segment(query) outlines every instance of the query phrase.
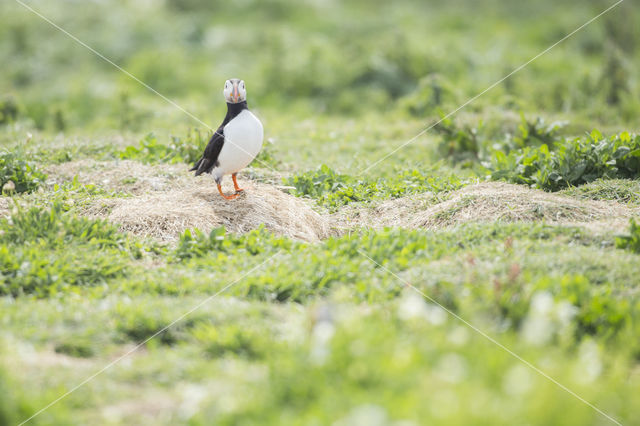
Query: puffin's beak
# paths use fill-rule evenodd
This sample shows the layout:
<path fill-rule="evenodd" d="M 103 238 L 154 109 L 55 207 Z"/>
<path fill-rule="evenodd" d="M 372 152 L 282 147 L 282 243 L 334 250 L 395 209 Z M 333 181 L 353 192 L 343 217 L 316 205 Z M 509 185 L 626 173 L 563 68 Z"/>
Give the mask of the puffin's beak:
<path fill-rule="evenodd" d="M 233 90 L 231 96 L 234 102 L 237 102 L 239 98 L 239 93 L 237 83 L 234 83 L 233 88 Z"/>

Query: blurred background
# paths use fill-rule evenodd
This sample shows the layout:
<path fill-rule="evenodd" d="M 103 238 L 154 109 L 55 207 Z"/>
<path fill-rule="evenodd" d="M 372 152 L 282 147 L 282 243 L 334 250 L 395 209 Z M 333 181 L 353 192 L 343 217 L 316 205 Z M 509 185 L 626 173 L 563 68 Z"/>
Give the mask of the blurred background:
<path fill-rule="evenodd" d="M 224 80 L 234 76 L 247 81 L 249 104 L 265 122 L 267 135 L 286 162 L 297 160 L 288 152 L 295 147 L 312 150 L 338 137 L 340 144 L 366 139 L 363 150 L 389 149 L 377 141 L 395 146 L 412 137 L 424 127 L 453 110 L 614 3 L 602 0 L 517 2 L 494 0 L 417 1 L 247 0 L 230 2 L 202 0 L 70 1 L 31 0 L 29 5 L 216 129 L 226 110 L 221 91 Z M 37 133 L 44 138 L 59 135 L 115 135 L 131 142 L 152 131 L 159 135 L 182 134 L 192 127 L 204 127 L 13 0 L 0 4 L 0 124 L 8 129 L 1 136 L 4 145 L 24 140 L 25 132 Z M 635 130 L 640 107 L 640 92 L 637 69 L 639 61 L 640 13 L 628 0 L 475 101 L 455 116 L 499 126 L 506 120 L 517 121 L 520 113 L 571 121 L 570 131 L 578 135 L 597 127 L 604 131 Z M 405 160 L 413 161 L 410 149 Z"/>

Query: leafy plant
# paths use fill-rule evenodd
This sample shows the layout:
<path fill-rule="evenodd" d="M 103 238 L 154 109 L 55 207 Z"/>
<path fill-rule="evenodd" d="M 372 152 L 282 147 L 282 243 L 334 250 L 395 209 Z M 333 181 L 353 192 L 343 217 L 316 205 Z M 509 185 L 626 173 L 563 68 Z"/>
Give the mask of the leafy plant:
<path fill-rule="evenodd" d="M 428 192 L 440 193 L 454 190 L 464 186 L 466 182 L 453 174 L 447 176 L 437 175 L 430 175 L 415 169 L 401 172 L 393 178 L 380 178 L 371 181 L 366 178 L 359 179 L 349 175 L 339 174 L 325 164 L 316 170 L 295 175 L 285 180 L 285 184 L 295 187 L 294 195 L 315 198 L 318 203 L 333 210 L 340 206 L 353 202 L 368 201 L 391 198 L 398 198 L 407 195 Z"/>
<path fill-rule="evenodd" d="M 132 341 L 137 343 L 141 342 L 158 333 L 156 340 L 162 344 L 171 345 L 181 340 L 185 337 L 184 332 L 203 320 L 202 318 L 196 315 L 188 317 L 168 328 L 166 327 L 176 319 L 171 313 L 160 307 L 150 310 L 140 306 L 121 305 L 117 307 L 116 329 L 120 335 L 118 339 L 122 341 Z M 151 341 L 150 344 L 155 344 L 155 341 Z"/>
<path fill-rule="evenodd" d="M 630 226 L 629 235 L 621 236 L 616 238 L 616 246 L 619 248 L 627 249 L 632 251 L 636 253 L 640 253 L 640 224 L 636 223 L 635 219 L 631 219 Z"/>
<path fill-rule="evenodd" d="M 566 187 L 580 185 L 591 182 L 599 178 L 613 179 L 618 178 L 635 178 L 640 176 L 640 135 L 632 135 L 626 132 L 606 138 L 595 130 L 585 137 L 557 143 L 554 151 L 550 151 L 548 146 L 544 144 L 537 148 L 526 148 L 506 154 L 500 151 L 495 151 L 492 161 L 488 166 L 491 179 L 531 185 L 550 191 L 557 191 Z"/>
<path fill-rule="evenodd" d="M 55 352 L 64 354 L 75 357 L 82 358 L 88 358 L 93 356 L 94 354 L 93 344 L 91 340 L 87 339 L 77 338 L 72 337 L 63 340 L 63 341 L 56 344 L 54 348 Z"/>
<path fill-rule="evenodd" d="M 513 138 L 512 142 L 508 144 L 509 149 L 523 148 L 527 146 L 539 146 L 545 143 L 548 147 L 552 148 L 555 143 L 562 141 L 559 132 L 567 125 L 567 121 L 557 121 L 547 124 L 543 117 L 538 117 L 534 120 L 528 121 L 522 113 L 521 115 L 521 122 L 518 128 L 518 132 Z"/>
<path fill-rule="evenodd" d="M 251 328 L 234 325 L 203 325 L 194 328 L 192 334 L 199 343 L 207 354 L 212 357 L 219 357 L 232 355 L 249 358 L 260 358 L 267 352 L 274 349 L 274 342 L 265 335 L 257 332 Z"/>
<path fill-rule="evenodd" d="M 497 149 L 505 153 L 526 147 L 538 147 L 544 144 L 552 148 L 556 142 L 561 142 L 560 131 L 568 123 L 557 121 L 547 124 L 543 118 L 537 117 L 533 120 L 528 120 L 521 112 L 521 120 L 515 135 L 508 133 L 495 134 L 495 131 L 489 132 L 482 121 L 476 126 L 456 124 L 451 118 L 444 118 L 434 127 L 434 131 L 441 135 L 441 140 L 438 146 L 438 152 L 440 156 L 454 163 L 459 163 L 464 166 L 471 166 L 479 161 L 485 161 L 490 159 L 492 151 Z"/>
<path fill-rule="evenodd" d="M 65 212 L 58 203 L 48 210 L 33 208 L 26 211 L 20 210 L 9 218 L 0 220 L 0 295 L 13 295 L 34 294 L 41 297 L 52 295 L 75 286 L 94 285 L 125 275 L 126 269 L 126 249 L 131 248 L 132 254 L 140 249 L 127 243 L 126 237 L 118 232 L 116 227 L 103 221 L 77 217 Z"/>
<path fill-rule="evenodd" d="M 482 123 L 477 127 L 466 126 L 459 126 L 450 118 L 443 118 L 433 129 L 441 135 L 441 141 L 438 146 L 438 152 L 440 156 L 449 160 L 455 163 L 477 161 L 481 156 L 481 152 L 484 148 L 485 143 L 485 138 L 481 135 Z"/>
<path fill-rule="evenodd" d="M 148 163 L 166 162 L 167 163 L 193 163 L 199 159 L 207 144 L 209 139 L 203 135 L 199 129 L 193 129 L 183 138 L 176 136 L 171 136 L 171 143 L 167 144 L 160 143 L 155 135 L 151 133 L 141 140 L 138 146 L 129 146 L 119 153 L 120 159 L 133 159 Z"/>
<path fill-rule="evenodd" d="M 24 246 L 0 246 L 0 295 L 11 295 L 15 297 L 27 294 L 33 294 L 40 297 L 52 296 L 60 292 L 69 291 L 73 287 L 95 285 L 104 283 L 109 279 L 125 276 L 126 266 L 123 257 L 115 255 L 112 251 L 103 251 L 81 244 L 71 246 L 65 251 L 56 251 L 42 243 Z"/>
<path fill-rule="evenodd" d="M 66 214 L 60 204 L 56 204 L 50 209 L 32 208 L 26 211 L 21 210 L 7 219 L 0 219 L 0 228 L 3 232 L 0 236 L 0 242 L 14 244 L 43 243 L 52 248 L 61 248 L 75 241 L 80 241 L 84 243 L 94 245 L 100 248 L 112 248 L 123 249 L 126 243 L 126 236 L 118 231 L 116 226 L 103 220 L 93 219 Z"/>
<path fill-rule="evenodd" d="M 197 229 L 193 230 L 188 229 L 181 235 L 177 246 L 173 254 L 173 258 L 177 261 L 182 261 L 186 259 L 197 257 L 202 257 L 211 253 L 229 253 L 244 252 L 253 255 L 282 248 L 289 249 L 293 244 L 291 241 L 283 237 L 277 236 L 269 232 L 261 225 L 259 228 L 243 235 L 239 235 L 227 233 L 224 227 L 219 227 L 212 230 L 208 235 Z"/>
<path fill-rule="evenodd" d="M 19 193 L 30 192 L 38 188 L 46 180 L 46 175 L 38 169 L 36 165 L 25 159 L 22 152 L 18 151 L 11 152 L 6 150 L 0 154 L 0 189 L 10 182 L 14 183 L 12 191 Z"/>

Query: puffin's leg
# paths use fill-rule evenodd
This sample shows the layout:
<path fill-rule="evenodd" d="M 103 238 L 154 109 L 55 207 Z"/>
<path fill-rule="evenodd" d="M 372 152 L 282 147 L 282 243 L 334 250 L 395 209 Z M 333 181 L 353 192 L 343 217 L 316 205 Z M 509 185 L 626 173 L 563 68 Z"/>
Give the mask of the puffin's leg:
<path fill-rule="evenodd" d="M 218 190 L 221 196 L 226 199 L 229 200 L 235 199 L 238 195 L 236 194 L 230 195 L 228 196 L 223 193 L 221 185 L 221 180 L 223 179 L 219 178 L 221 179 L 216 179 L 216 182 Z"/>
<path fill-rule="evenodd" d="M 237 182 L 236 177 L 237 173 L 233 173 L 232 176 L 232 178 L 236 192 L 236 193 L 244 191 L 244 190 L 240 188 Z"/>
<path fill-rule="evenodd" d="M 223 192 L 220 184 L 217 184 L 218 189 L 221 196 L 226 199 L 229 200 L 235 199 L 238 195 L 239 194 L 225 195 Z"/>

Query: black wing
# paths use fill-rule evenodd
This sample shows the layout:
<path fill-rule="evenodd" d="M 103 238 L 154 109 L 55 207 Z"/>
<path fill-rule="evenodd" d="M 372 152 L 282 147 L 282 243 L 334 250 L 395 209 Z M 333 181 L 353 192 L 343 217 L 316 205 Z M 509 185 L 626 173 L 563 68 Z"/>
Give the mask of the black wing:
<path fill-rule="evenodd" d="M 218 158 L 224 144 L 224 134 L 223 132 L 224 128 L 222 125 L 212 136 L 202 156 L 189 171 L 196 171 L 195 176 L 198 176 L 203 173 L 210 173 L 213 168 L 218 165 Z"/>

